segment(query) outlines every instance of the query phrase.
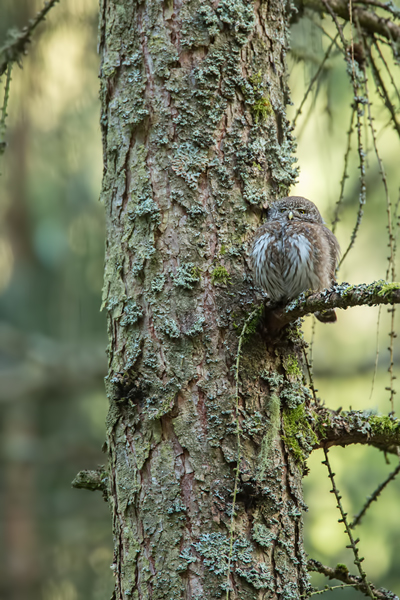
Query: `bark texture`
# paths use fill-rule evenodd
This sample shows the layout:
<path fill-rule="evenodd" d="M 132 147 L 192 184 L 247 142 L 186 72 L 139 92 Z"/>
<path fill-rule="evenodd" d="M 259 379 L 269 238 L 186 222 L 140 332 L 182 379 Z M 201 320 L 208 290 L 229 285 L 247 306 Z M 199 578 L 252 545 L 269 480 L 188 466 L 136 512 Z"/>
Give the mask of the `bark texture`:
<path fill-rule="evenodd" d="M 239 365 L 238 408 L 236 412 L 235 368 L 240 331 L 257 300 L 248 263 L 248 248 L 268 201 L 286 194 L 295 177 L 285 106 L 289 100 L 286 79 L 288 5 L 278 0 L 260 4 L 239 0 L 202 1 L 102 0 L 100 29 L 102 122 L 105 166 L 102 193 L 107 219 L 106 268 L 104 303 L 109 315 L 109 374 L 107 380 L 110 409 L 108 420 L 109 496 L 113 519 L 117 599 L 211 599 L 225 597 L 245 599 L 297 599 L 308 590 L 306 563 L 302 546 L 302 502 L 301 480 L 304 457 L 317 442 L 303 410 L 306 393 L 298 364 L 299 341 L 295 327 L 275 345 L 267 344 L 251 321 Z M 239 459 L 239 476 L 233 523 L 233 545 L 230 551 L 231 518 L 236 468 Z M 240 449 L 237 436 L 237 419 L 240 427 Z"/>

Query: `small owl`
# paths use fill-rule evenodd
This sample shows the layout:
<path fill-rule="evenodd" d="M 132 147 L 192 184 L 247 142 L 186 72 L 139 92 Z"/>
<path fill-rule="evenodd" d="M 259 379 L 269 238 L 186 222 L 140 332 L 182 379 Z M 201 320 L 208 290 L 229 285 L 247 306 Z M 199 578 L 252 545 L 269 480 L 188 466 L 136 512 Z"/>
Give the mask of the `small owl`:
<path fill-rule="evenodd" d="M 324 224 L 323 220 L 315 204 L 302 197 L 293 196 L 283 198 L 272 203 L 268 210 L 267 221 L 257 230 L 252 251 L 253 269 L 256 283 L 265 290 L 273 302 L 285 302 L 294 298 L 302 292 L 308 290 L 319 291 L 330 287 L 335 281 L 335 269 L 339 258 L 340 248 L 335 236 Z M 336 314 L 332 308 L 315 314 L 321 322 L 336 322 Z"/>

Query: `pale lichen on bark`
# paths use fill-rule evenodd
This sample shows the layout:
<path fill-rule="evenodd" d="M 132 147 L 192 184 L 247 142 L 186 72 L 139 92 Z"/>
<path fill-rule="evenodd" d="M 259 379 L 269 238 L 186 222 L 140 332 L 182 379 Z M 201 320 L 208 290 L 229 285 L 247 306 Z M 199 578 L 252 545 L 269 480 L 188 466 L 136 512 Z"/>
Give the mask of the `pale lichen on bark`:
<path fill-rule="evenodd" d="M 288 16 L 284 3 L 252 4 L 242 0 L 222 0 L 216 5 L 195 0 L 171 2 L 102 1 L 100 26 L 102 122 L 105 166 L 102 194 L 107 220 L 106 269 L 103 304 L 109 316 L 108 434 L 110 497 L 115 543 L 116 598 L 219 598 L 225 593 L 227 554 L 236 455 L 234 399 L 235 383 L 231 368 L 235 360 L 239 327 L 257 300 L 247 260 L 248 246 L 268 201 L 285 193 L 296 176 L 285 106 L 288 101 L 285 60 Z M 240 374 L 240 418 L 242 453 L 231 576 L 232 596 L 246 600 L 261 597 L 295 599 L 307 589 L 306 561 L 302 547 L 302 520 L 301 467 L 276 434 L 270 442 L 264 469 L 259 468 L 259 452 L 275 411 L 271 411 L 269 378 L 280 372 L 279 393 L 285 388 L 294 403 L 293 386 L 282 358 L 297 353 L 296 344 L 289 341 L 279 352 L 269 348 L 255 331 L 244 350 Z"/>

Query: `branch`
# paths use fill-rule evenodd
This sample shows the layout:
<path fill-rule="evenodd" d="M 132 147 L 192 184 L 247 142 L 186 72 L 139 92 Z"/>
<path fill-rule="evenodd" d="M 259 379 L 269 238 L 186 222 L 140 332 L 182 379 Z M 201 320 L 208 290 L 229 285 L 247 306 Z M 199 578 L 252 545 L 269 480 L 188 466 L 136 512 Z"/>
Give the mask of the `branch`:
<path fill-rule="evenodd" d="M 45 2 L 44 6 L 36 15 L 33 19 L 29 20 L 28 24 L 21 31 L 13 32 L 10 35 L 11 39 L 0 48 L 0 78 L 7 69 L 8 65 L 14 62 L 19 62 L 20 56 L 26 54 L 27 45 L 30 43 L 32 33 L 39 23 L 44 20 L 47 14 L 51 9 L 60 0 L 50 0 L 49 2 Z"/>
<path fill-rule="evenodd" d="M 288 324 L 308 314 L 337 308 L 346 309 L 350 307 L 365 305 L 370 306 L 382 304 L 395 304 L 400 303 L 400 283 L 389 283 L 382 280 L 370 284 L 350 285 L 348 283 L 336 284 L 330 288 L 317 293 L 311 294 L 303 293 L 297 298 L 282 308 L 274 308 L 267 305 L 266 320 L 267 329 L 271 332 L 276 331 Z"/>
<path fill-rule="evenodd" d="M 397 448 L 400 447 L 400 420 L 390 416 L 381 416 L 375 415 L 362 411 L 336 412 L 323 407 L 318 407 L 316 413 L 316 418 L 313 428 L 318 440 L 314 448 L 328 448 L 332 446 L 345 446 L 356 443 L 361 444 L 367 444 L 376 447 L 389 453 L 393 453 L 397 455 Z"/>
<path fill-rule="evenodd" d="M 350 574 L 346 566 L 342 564 L 338 564 L 336 568 L 334 569 L 324 565 L 318 561 L 310 559 L 307 564 L 308 571 L 313 572 L 318 572 L 324 575 L 330 579 L 336 579 L 352 586 L 366 595 L 368 595 L 366 587 L 361 578 Z M 398 596 L 391 592 L 383 588 L 377 588 L 370 584 L 371 591 L 377 600 L 399 600 Z"/>
<path fill-rule="evenodd" d="M 353 5 L 353 21 L 357 20 L 361 28 L 369 34 L 377 34 L 382 36 L 390 42 L 396 43 L 400 42 L 400 26 L 394 23 L 390 17 L 381 17 L 372 10 L 368 10 Z M 347 0 L 329 0 L 329 6 L 336 15 L 346 21 L 350 21 L 349 10 L 349 5 Z M 302 9 L 307 8 L 317 12 L 322 15 L 326 10 L 324 3 L 320 0 L 298 0 L 298 8 L 301 14 Z M 395 18 L 399 18 L 398 8 L 388 2 L 386 5 L 380 6 Z M 366 1 L 361 3 L 372 6 L 377 4 Z"/>
<path fill-rule="evenodd" d="M 78 473 L 72 482 L 72 487 L 79 489 L 87 489 L 91 491 L 101 491 L 106 500 L 107 493 L 107 489 L 108 475 L 103 465 L 96 470 L 83 470 Z"/>
<path fill-rule="evenodd" d="M 395 470 L 389 474 L 389 475 L 376 489 L 367 499 L 365 503 L 360 512 L 356 515 L 354 519 L 350 525 L 350 528 L 353 529 L 358 525 L 372 503 L 377 500 L 380 494 L 383 490 L 397 475 L 400 471 L 400 465 L 399 463 Z"/>

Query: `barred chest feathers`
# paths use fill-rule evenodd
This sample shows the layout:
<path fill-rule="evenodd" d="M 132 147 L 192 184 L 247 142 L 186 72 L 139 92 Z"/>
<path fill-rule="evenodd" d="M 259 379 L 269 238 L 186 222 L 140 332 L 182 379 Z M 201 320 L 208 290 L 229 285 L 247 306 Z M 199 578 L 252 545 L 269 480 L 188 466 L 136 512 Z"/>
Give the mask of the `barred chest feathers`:
<path fill-rule="evenodd" d="M 309 240 L 301 233 L 291 233 L 290 227 L 282 228 L 278 231 L 274 231 L 260 236 L 253 246 L 253 258 L 255 269 L 255 280 L 268 294 L 272 301 L 294 298 L 303 291 L 309 289 L 318 289 L 320 284 L 318 275 L 314 269 L 314 254 Z"/>

